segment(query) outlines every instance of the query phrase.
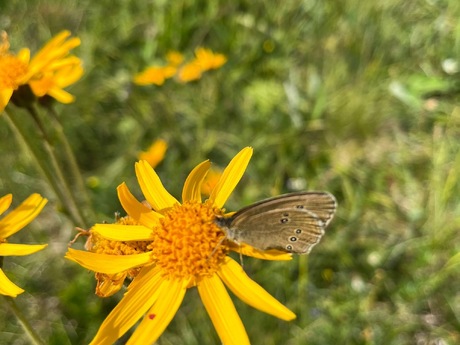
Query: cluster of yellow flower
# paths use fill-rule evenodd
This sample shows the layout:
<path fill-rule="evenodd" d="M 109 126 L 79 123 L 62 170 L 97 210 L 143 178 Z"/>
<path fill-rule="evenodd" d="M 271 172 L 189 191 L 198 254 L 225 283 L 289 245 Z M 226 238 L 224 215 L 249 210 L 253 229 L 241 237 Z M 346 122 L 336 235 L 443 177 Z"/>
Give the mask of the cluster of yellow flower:
<path fill-rule="evenodd" d="M 279 251 L 261 251 L 244 244 L 237 245 L 226 239 L 225 234 L 215 221 L 217 217 L 232 215 L 224 210 L 224 204 L 242 177 L 252 155 L 252 148 L 246 147 L 235 156 L 224 171 L 211 170 L 211 163 L 207 160 L 196 166 L 185 180 L 181 203 L 165 189 L 153 167 L 162 160 L 167 148 L 167 143 L 159 139 L 146 151 L 139 154 L 140 161 L 135 165 L 136 176 L 146 200 L 140 203 L 123 183 L 118 186 L 118 198 L 128 216 L 117 219 L 116 224 L 97 224 L 82 233 L 89 236 L 85 251 L 69 248 L 65 257 L 96 273 L 97 283 L 96 293 L 103 297 L 112 295 L 121 289 L 126 278 L 131 279 L 126 293 L 101 326 L 91 344 L 112 344 L 143 318 L 129 340 L 129 344 L 154 343 L 166 328 L 181 304 L 187 289 L 196 287 L 222 342 L 226 344 L 249 344 L 248 336 L 223 283 L 237 296 L 249 305 L 284 320 L 292 320 L 296 316 L 246 275 L 241 266 L 228 255 L 231 250 L 247 255 L 268 260 L 290 260 L 292 255 Z M 23 86 L 29 86 L 36 98 L 50 96 L 63 103 L 71 102 L 74 97 L 62 89 L 80 78 L 83 71 L 80 59 L 69 54 L 70 50 L 80 44 L 79 38 L 68 39 L 71 33 L 64 31 L 52 39 L 29 61 L 29 49 L 23 49 L 16 55 L 10 53 L 7 37 L 4 33 L 0 50 L 0 111 Z M 226 62 L 225 56 L 200 47 L 193 61 L 183 64 L 183 56 L 177 53 L 168 54 L 168 65 L 164 67 L 151 67 L 134 78 L 137 84 L 163 84 L 166 79 L 175 75 L 181 83 L 199 79 L 203 72 L 220 67 Z M 6 239 L 32 221 L 45 205 L 46 199 L 34 194 L 0 221 L 0 256 L 27 255 L 42 249 L 47 245 L 21 245 L 7 243 Z M 10 281 L 0 268 L 0 294 L 15 297 L 24 291 Z M 9 208 L 13 196 L 7 195 L 0 199 L 0 215 Z M 204 202 L 201 195 L 209 196 Z"/>
<path fill-rule="evenodd" d="M 207 71 L 214 69 L 218 69 L 226 63 L 227 59 L 223 54 L 215 53 L 208 49 L 200 47 L 195 50 L 195 56 L 191 61 L 184 63 L 184 56 L 180 53 L 176 51 L 169 52 L 166 57 L 167 64 L 163 66 L 151 66 L 134 77 L 134 83 L 141 85 L 148 85 L 152 84 L 159 85 L 163 85 L 166 79 L 170 78 L 175 76 L 178 81 L 182 83 L 190 82 L 201 78 L 202 74 Z"/>

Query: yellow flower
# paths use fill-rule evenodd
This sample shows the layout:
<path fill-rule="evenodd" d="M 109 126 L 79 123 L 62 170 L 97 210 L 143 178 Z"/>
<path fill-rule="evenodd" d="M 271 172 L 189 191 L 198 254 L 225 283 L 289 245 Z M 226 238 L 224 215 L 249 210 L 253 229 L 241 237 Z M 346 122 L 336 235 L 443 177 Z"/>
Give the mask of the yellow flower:
<path fill-rule="evenodd" d="M 182 66 L 179 71 L 177 77 L 180 82 L 185 83 L 195 80 L 201 79 L 202 71 L 200 64 L 195 60 L 192 60 L 192 61 Z"/>
<path fill-rule="evenodd" d="M 8 103 L 14 91 L 22 85 L 28 84 L 31 88 L 36 97 L 41 97 L 48 95 L 62 103 L 69 103 L 73 101 L 74 97 L 62 89 L 78 81 L 83 74 L 83 70 L 80 59 L 74 56 L 69 55 L 70 50 L 76 47 L 80 44 L 80 39 L 76 38 L 67 39 L 70 35 L 70 31 L 63 31 L 51 39 L 30 61 L 30 53 L 29 49 L 25 48 L 20 51 L 18 55 L 14 55 L 9 52 L 9 43 L 6 33 L 2 33 L 0 45 L 0 112 L 4 109 Z"/>
<path fill-rule="evenodd" d="M 30 223 L 40 212 L 48 201 L 38 194 L 32 194 L 18 207 L 5 216 L 0 221 L 0 257 L 9 256 L 25 256 L 40 251 L 48 245 L 35 245 L 15 244 L 7 243 L 6 238 L 14 234 Z M 15 297 L 25 291 L 13 283 L 8 279 L 0 267 L 0 294 Z M 12 195 L 8 194 L 0 198 L 0 214 L 2 214 L 10 207 L 12 200 Z"/>
<path fill-rule="evenodd" d="M 206 196 L 209 196 L 217 184 L 220 179 L 222 175 L 222 171 L 219 171 L 221 170 L 215 168 L 211 168 L 205 178 L 201 187 L 201 193 Z"/>
<path fill-rule="evenodd" d="M 83 70 L 81 60 L 75 56 L 69 55 L 70 50 L 80 45 L 81 42 L 79 38 L 66 39 L 72 34 L 67 30 L 61 32 L 51 39 L 31 60 L 29 66 L 29 71 L 30 79 L 28 83 L 36 96 L 41 97 L 48 95 L 60 102 L 66 104 L 70 103 L 74 101 L 74 96 L 62 89 L 79 80 L 83 74 Z"/>
<path fill-rule="evenodd" d="M 167 149 L 167 145 L 166 141 L 159 139 L 158 139 L 149 147 L 147 151 L 143 151 L 139 153 L 138 158 L 140 160 L 144 160 L 146 161 L 154 168 L 162 161 L 165 155 L 165 153 Z"/>
<path fill-rule="evenodd" d="M 27 73 L 28 71 L 28 65 L 30 57 L 30 51 L 24 47 L 16 56 L 9 52 L 9 41 L 6 32 L 1 32 L 0 37 L 0 111 L 3 111 L 10 99 L 14 91 L 18 89 L 18 87 L 26 82 L 28 77 Z"/>
<path fill-rule="evenodd" d="M 171 51 L 167 53 L 166 58 L 167 61 L 170 66 L 174 66 L 176 67 L 180 65 L 184 60 L 184 55 L 179 52 L 175 51 Z"/>
<path fill-rule="evenodd" d="M 201 67 L 202 71 L 206 71 L 219 68 L 226 63 L 227 59 L 224 54 L 214 53 L 209 49 L 203 48 L 202 47 L 195 50 L 196 61 Z"/>
<path fill-rule="evenodd" d="M 191 61 L 183 66 L 179 71 L 177 76 L 179 81 L 184 83 L 199 79 L 201 78 L 203 72 L 213 69 L 219 68 L 226 63 L 227 59 L 223 54 L 217 54 L 213 53 L 210 49 L 202 48 L 197 48 L 195 51 L 195 58 Z"/>
<path fill-rule="evenodd" d="M 230 249 L 260 258 L 275 260 L 290 260 L 292 255 L 274 251 L 261 252 L 246 245 L 236 246 L 225 239 L 225 234 L 215 221 L 216 217 L 224 215 L 223 205 L 243 175 L 252 154 L 252 148 L 247 147 L 237 154 L 224 171 L 207 201 L 201 202 L 201 185 L 210 167 L 210 161 L 204 161 L 192 170 L 185 182 L 182 194 L 182 205 L 165 189 L 156 173 L 146 161 L 136 163 L 136 174 L 143 193 L 151 209 L 135 199 L 124 183 L 117 188 L 121 204 L 131 217 L 143 225 L 135 226 L 126 226 L 114 224 L 95 224 L 93 231 L 106 238 L 117 241 L 151 241 L 148 252 L 134 255 L 106 255 L 68 249 L 66 257 L 93 271 L 113 274 L 135 267 L 141 267 L 138 275 L 134 278 L 122 299 L 102 324 L 91 344 L 112 344 L 133 326 L 143 317 L 127 344 L 150 344 L 156 341 L 171 321 L 179 307 L 187 290 L 195 285 L 222 342 L 227 345 L 236 344 L 240 345 L 249 344 L 248 337 L 224 284 L 238 297 L 246 303 L 260 310 L 285 320 L 293 320 L 295 315 L 245 274 L 241 266 L 228 255 Z"/>
<path fill-rule="evenodd" d="M 135 84 L 140 85 L 147 85 L 154 84 L 159 86 L 164 84 L 165 80 L 175 75 L 177 68 L 173 66 L 151 66 L 144 71 L 136 75 L 133 80 Z"/>

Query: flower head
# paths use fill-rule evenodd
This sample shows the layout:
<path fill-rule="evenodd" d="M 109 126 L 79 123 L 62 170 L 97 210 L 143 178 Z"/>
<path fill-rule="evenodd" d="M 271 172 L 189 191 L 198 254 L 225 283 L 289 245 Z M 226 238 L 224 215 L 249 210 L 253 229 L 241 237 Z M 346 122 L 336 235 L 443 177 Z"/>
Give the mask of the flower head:
<path fill-rule="evenodd" d="M 7 238 L 14 234 L 30 223 L 40 212 L 48 201 L 38 194 L 32 194 L 18 207 L 5 216 L 0 221 L 0 257 L 9 256 L 25 256 L 40 251 L 48 245 L 36 245 L 12 244 L 7 242 Z M 25 291 L 13 283 L 8 279 L 0 267 L 0 294 L 15 297 Z M 0 214 L 2 214 L 10 207 L 12 200 L 12 195 L 8 194 L 0 198 Z"/>
<path fill-rule="evenodd" d="M 73 101 L 74 97 L 63 89 L 79 80 L 83 74 L 83 70 L 80 59 L 69 54 L 71 49 L 77 47 L 80 43 L 80 39 L 76 38 L 67 39 L 70 35 L 70 31 L 63 31 L 51 39 L 31 60 L 29 49 L 23 48 L 16 56 L 9 51 L 9 43 L 6 33 L 2 33 L 0 45 L 0 111 L 4 109 L 8 103 L 13 93 L 22 85 L 28 84 L 36 97 L 50 96 L 62 103 L 69 103 Z"/>
<path fill-rule="evenodd" d="M 224 215 L 223 205 L 241 178 L 252 155 L 252 148 L 245 148 L 232 159 L 206 201 L 201 201 L 201 186 L 210 166 L 210 161 L 204 161 L 192 170 L 185 182 L 182 194 L 182 203 L 166 191 L 157 175 L 147 162 L 141 161 L 136 164 L 136 173 L 141 188 L 150 208 L 135 199 L 124 183 L 117 188 L 120 202 L 129 215 L 142 225 L 132 226 L 97 224 L 92 230 L 101 236 L 117 241 L 151 241 L 146 252 L 133 255 L 98 255 L 69 249 L 66 257 L 94 271 L 112 274 L 134 267 L 141 267 L 139 273 L 130 284 L 123 298 L 106 319 L 91 344 L 110 344 L 120 337 L 142 317 L 144 317 L 127 344 L 146 344 L 155 342 L 170 322 L 180 305 L 188 288 L 196 286 L 220 338 L 224 344 L 250 344 L 243 325 L 225 288 L 224 284 L 237 296 L 248 304 L 260 310 L 285 320 L 292 320 L 296 316 L 245 274 L 241 266 L 226 254 L 235 247 L 227 240 L 223 231 L 215 222 L 216 218 Z M 237 250 L 245 254 L 261 258 L 277 260 L 289 260 L 292 256 L 279 252 L 262 252 L 242 244 Z"/>
<path fill-rule="evenodd" d="M 218 69 L 226 63 L 227 59 L 223 54 L 213 52 L 209 49 L 201 47 L 195 50 L 196 60 L 195 58 L 196 63 L 200 65 L 202 71 L 207 71 L 213 69 Z"/>
<path fill-rule="evenodd" d="M 83 74 L 82 61 L 78 58 L 70 54 L 70 50 L 80 45 L 80 39 L 75 37 L 69 38 L 71 34 L 69 31 L 65 30 L 53 37 L 38 53 L 34 55 L 30 62 L 28 75 L 30 76 L 29 84 L 32 90 L 37 97 L 50 96 L 62 103 L 66 104 L 74 101 L 74 96 L 63 89 L 79 80 Z"/>
<path fill-rule="evenodd" d="M 138 85 L 147 85 L 154 84 L 159 86 L 164 84 L 165 80 L 175 75 L 177 68 L 173 66 L 151 66 L 142 72 L 138 74 L 134 77 L 134 83 Z"/>
<path fill-rule="evenodd" d="M 154 168 L 163 160 L 165 153 L 167 149 L 167 142 L 161 139 L 157 139 L 159 140 L 154 141 L 147 151 L 143 151 L 138 154 L 139 161 L 140 160 L 145 160 Z"/>

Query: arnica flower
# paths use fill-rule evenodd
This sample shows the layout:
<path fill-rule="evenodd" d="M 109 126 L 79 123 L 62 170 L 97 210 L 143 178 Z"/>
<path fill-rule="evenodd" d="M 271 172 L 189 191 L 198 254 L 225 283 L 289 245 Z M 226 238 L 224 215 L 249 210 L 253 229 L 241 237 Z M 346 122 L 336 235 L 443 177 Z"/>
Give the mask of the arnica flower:
<path fill-rule="evenodd" d="M 172 66 L 176 67 L 182 64 L 184 60 L 184 55 L 179 52 L 175 51 L 171 51 L 167 53 L 166 58 L 167 61 L 170 66 Z"/>
<path fill-rule="evenodd" d="M 209 49 L 204 48 L 200 47 L 195 50 L 195 58 L 191 61 L 183 66 L 179 71 L 177 76 L 179 81 L 184 83 L 199 79 L 200 79 L 203 73 L 209 70 L 213 69 L 217 69 L 226 63 L 227 59 L 224 54 L 214 53 Z"/>
<path fill-rule="evenodd" d="M 36 97 L 42 97 L 47 95 L 55 99 L 60 103 L 67 104 L 74 101 L 75 97 L 63 89 L 79 80 L 83 74 L 82 62 L 78 57 L 70 55 L 70 50 L 80 45 L 81 42 L 79 38 L 68 38 L 72 34 L 68 31 L 62 31 L 54 37 L 31 59 L 28 72 L 31 77 L 28 83 Z"/>
<path fill-rule="evenodd" d="M 140 266 L 140 271 L 130 284 L 121 300 L 104 321 L 91 344 L 112 344 L 143 318 L 126 344 L 151 344 L 157 340 L 173 318 L 189 288 L 196 288 L 222 342 L 227 345 L 240 345 L 249 344 L 249 339 L 225 286 L 244 302 L 262 311 L 284 320 L 293 320 L 295 315 L 245 274 L 241 266 L 227 254 L 232 250 L 259 258 L 274 260 L 290 260 L 292 255 L 273 250 L 262 252 L 244 244 L 238 245 L 225 240 L 225 234 L 215 221 L 216 217 L 225 216 L 223 206 L 242 176 L 252 155 L 252 148 L 247 147 L 238 153 L 229 163 L 207 201 L 201 202 L 201 185 L 210 167 L 210 161 L 204 161 L 193 169 L 185 181 L 181 203 L 164 188 L 158 176 L 146 161 L 136 162 L 136 175 L 145 198 L 151 208 L 138 201 L 123 183 L 117 188 L 121 204 L 130 216 L 141 225 L 95 224 L 93 231 L 103 237 L 116 241 L 151 241 L 147 252 L 133 255 L 105 255 L 69 249 L 66 257 L 95 272 L 113 274 Z"/>
<path fill-rule="evenodd" d="M 138 159 L 147 161 L 150 165 L 154 168 L 163 160 L 167 149 L 167 142 L 161 139 L 157 139 L 159 140 L 154 141 L 151 146 L 146 150 L 148 151 L 143 151 L 138 154 Z"/>
<path fill-rule="evenodd" d="M 147 85 L 154 84 L 159 86 L 163 85 L 166 79 L 170 78 L 176 74 L 177 68 L 173 66 L 151 66 L 144 71 L 136 75 L 133 80 L 135 84 L 140 85 Z"/>
<path fill-rule="evenodd" d="M 218 69 L 226 63 L 227 59 L 224 54 L 217 53 L 213 53 L 210 49 L 202 48 L 196 48 L 195 52 L 196 60 L 195 58 L 196 63 L 200 65 L 202 71 L 207 71 L 213 69 Z"/>
<path fill-rule="evenodd" d="M 74 97 L 62 89 L 78 81 L 83 74 L 83 70 L 80 59 L 74 56 L 69 55 L 70 50 L 76 47 L 80 44 L 80 39 L 76 38 L 67 39 L 70 35 L 70 31 L 62 31 L 48 42 L 31 60 L 30 57 L 30 50 L 26 48 L 21 49 L 19 53 L 15 55 L 9 52 L 9 43 L 6 33 L 2 33 L 0 45 L 0 112 L 4 109 L 8 103 L 13 93 L 22 85 L 28 84 L 32 90 L 36 97 L 50 96 L 62 103 L 69 103 L 73 101 Z"/>
<path fill-rule="evenodd" d="M 31 194 L 23 203 L 0 220 L 0 257 L 11 256 L 21 256 L 30 255 L 43 249 L 48 245 L 36 245 L 16 244 L 8 243 L 6 239 L 20 230 L 31 222 L 41 211 L 47 202 L 47 200 L 38 194 Z M 0 267 L 0 294 L 15 297 L 25 291 L 8 279 Z M 12 194 L 8 194 L 0 198 L 0 214 L 2 214 L 10 207 L 12 200 Z"/>

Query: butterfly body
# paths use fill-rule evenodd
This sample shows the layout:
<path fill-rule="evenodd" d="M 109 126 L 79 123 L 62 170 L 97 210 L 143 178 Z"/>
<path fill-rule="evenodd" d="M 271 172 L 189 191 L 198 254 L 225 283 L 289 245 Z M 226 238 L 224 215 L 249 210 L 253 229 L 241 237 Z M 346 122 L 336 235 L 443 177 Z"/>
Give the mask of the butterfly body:
<path fill-rule="evenodd" d="M 334 196 L 326 192 L 298 192 L 279 196 L 261 201 L 243 208 L 230 217 L 219 218 L 215 221 L 224 231 L 227 239 L 236 243 L 244 243 L 260 250 L 275 249 L 291 253 L 306 254 L 317 244 L 323 235 L 326 227 L 332 219 L 337 206 Z"/>

